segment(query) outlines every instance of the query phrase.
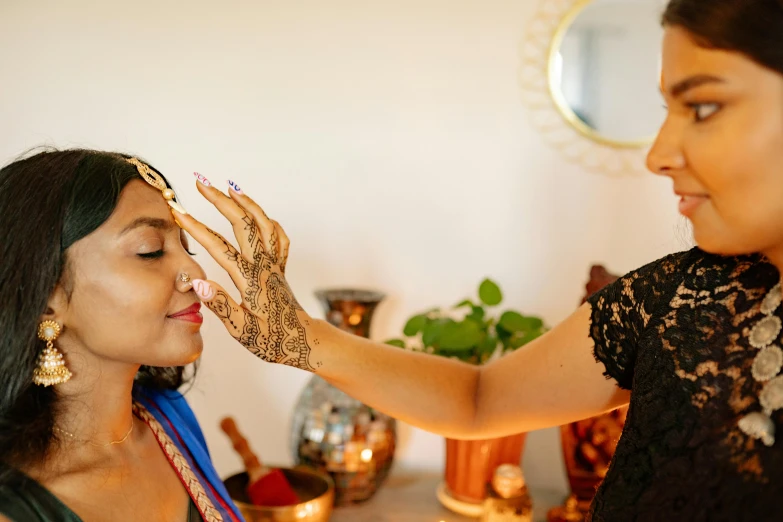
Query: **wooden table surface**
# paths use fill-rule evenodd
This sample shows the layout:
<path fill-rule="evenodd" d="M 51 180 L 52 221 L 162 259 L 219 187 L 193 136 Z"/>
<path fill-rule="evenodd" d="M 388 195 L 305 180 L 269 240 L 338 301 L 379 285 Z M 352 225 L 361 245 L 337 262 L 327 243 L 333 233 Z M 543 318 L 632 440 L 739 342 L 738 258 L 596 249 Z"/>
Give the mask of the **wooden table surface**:
<path fill-rule="evenodd" d="M 336 508 L 329 522 L 476 522 L 477 519 L 456 514 L 443 507 L 436 497 L 436 490 L 442 479 L 442 473 L 407 471 L 394 471 L 372 499 L 360 505 Z M 546 511 L 564 501 L 562 492 L 547 490 L 531 490 L 534 507 L 534 522 L 546 522 Z"/>

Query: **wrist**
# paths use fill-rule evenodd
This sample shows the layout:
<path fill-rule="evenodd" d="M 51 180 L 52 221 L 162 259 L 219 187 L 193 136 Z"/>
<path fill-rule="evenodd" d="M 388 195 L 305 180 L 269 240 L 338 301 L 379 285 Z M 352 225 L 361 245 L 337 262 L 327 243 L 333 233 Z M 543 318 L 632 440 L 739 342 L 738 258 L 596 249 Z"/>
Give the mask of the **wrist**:
<path fill-rule="evenodd" d="M 308 318 L 305 322 L 305 343 L 309 350 L 310 365 L 315 373 L 321 374 L 329 354 L 326 347 L 333 345 L 332 341 L 336 328 L 326 321 L 320 319 Z"/>
<path fill-rule="evenodd" d="M 330 324 L 323 320 L 309 317 L 303 322 L 304 326 L 304 336 L 305 348 L 309 353 L 308 357 L 310 366 L 313 373 L 320 373 L 324 363 L 324 339 L 327 335 Z"/>

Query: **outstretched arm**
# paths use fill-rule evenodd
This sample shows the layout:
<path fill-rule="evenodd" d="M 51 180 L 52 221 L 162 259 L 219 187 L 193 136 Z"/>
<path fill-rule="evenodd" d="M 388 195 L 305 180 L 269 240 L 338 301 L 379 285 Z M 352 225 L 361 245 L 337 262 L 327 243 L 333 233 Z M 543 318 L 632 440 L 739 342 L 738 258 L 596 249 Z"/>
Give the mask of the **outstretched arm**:
<path fill-rule="evenodd" d="M 593 416 L 626 404 L 630 396 L 603 375 L 603 366 L 592 356 L 592 342 L 588 335 L 590 307 L 586 303 L 566 320 L 546 334 L 514 352 L 483 366 L 475 366 L 441 357 L 403 350 L 372 342 L 341 331 L 323 322 L 318 322 L 310 331 L 318 342 L 313 355 L 322 363 L 317 373 L 343 391 L 384 412 L 420 428 L 455 438 L 487 438 L 555 426 Z"/>
<path fill-rule="evenodd" d="M 514 353 L 484 366 L 474 366 L 441 357 L 401 350 L 346 333 L 322 321 L 312 319 L 298 304 L 284 277 L 289 241 L 279 224 L 269 218 L 250 197 L 232 190 L 227 196 L 215 188 L 199 184 L 198 189 L 231 222 L 238 245 L 233 244 L 191 216 L 172 211 L 176 219 L 216 260 L 229 274 L 242 298 L 237 301 L 223 288 L 211 281 L 194 281 L 194 289 L 202 300 L 222 321 L 231 335 L 262 360 L 292 366 L 316 373 L 354 397 L 386 413 L 423 429 L 456 438 L 484 438 L 548 427 L 592 416 L 627 403 L 629 395 L 603 376 L 603 367 L 593 359 L 590 332 L 590 307 L 584 305 L 557 327 Z"/>

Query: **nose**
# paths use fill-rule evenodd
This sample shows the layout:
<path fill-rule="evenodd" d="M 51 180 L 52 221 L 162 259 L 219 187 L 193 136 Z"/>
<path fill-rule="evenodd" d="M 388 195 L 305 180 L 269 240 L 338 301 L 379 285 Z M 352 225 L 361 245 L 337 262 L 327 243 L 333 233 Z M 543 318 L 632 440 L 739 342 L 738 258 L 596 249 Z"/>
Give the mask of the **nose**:
<path fill-rule="evenodd" d="M 186 258 L 181 264 L 176 281 L 176 285 L 179 290 L 183 292 L 191 291 L 192 287 L 192 281 L 195 279 L 206 279 L 206 275 L 202 267 L 189 255 L 185 254 Z"/>
<path fill-rule="evenodd" d="M 677 171 L 682 169 L 686 166 L 686 162 L 682 146 L 682 139 L 681 132 L 668 117 L 660 130 L 652 146 L 647 155 L 646 162 L 647 168 L 653 173 L 658 175 L 671 176 Z"/>

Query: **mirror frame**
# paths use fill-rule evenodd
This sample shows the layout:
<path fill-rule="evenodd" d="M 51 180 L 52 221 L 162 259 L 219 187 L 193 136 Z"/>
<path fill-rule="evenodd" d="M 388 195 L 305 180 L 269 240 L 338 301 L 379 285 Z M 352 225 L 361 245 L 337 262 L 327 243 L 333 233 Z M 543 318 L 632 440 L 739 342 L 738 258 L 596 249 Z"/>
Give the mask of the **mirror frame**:
<path fill-rule="evenodd" d="M 624 140 L 608 138 L 582 121 L 574 112 L 565 99 L 559 85 L 555 85 L 555 58 L 569 29 L 578 16 L 591 4 L 597 0 L 577 0 L 561 20 L 552 39 L 548 54 L 547 81 L 550 95 L 562 117 L 582 135 L 592 140 L 605 145 L 621 148 L 638 148 L 650 146 L 655 138 L 655 132 L 650 136 L 634 140 Z"/>
<path fill-rule="evenodd" d="M 646 154 L 653 140 L 642 140 L 631 142 L 623 142 L 602 137 L 595 131 L 579 120 L 570 108 L 565 111 L 566 104 L 554 94 L 557 90 L 552 88 L 552 57 L 557 51 L 567 28 L 576 17 L 592 0 L 539 0 L 539 4 L 526 26 L 520 49 L 520 62 L 518 72 L 518 79 L 522 94 L 522 100 L 528 108 L 531 123 L 543 136 L 545 140 L 569 161 L 580 165 L 591 172 L 618 177 L 646 173 L 645 160 Z"/>

